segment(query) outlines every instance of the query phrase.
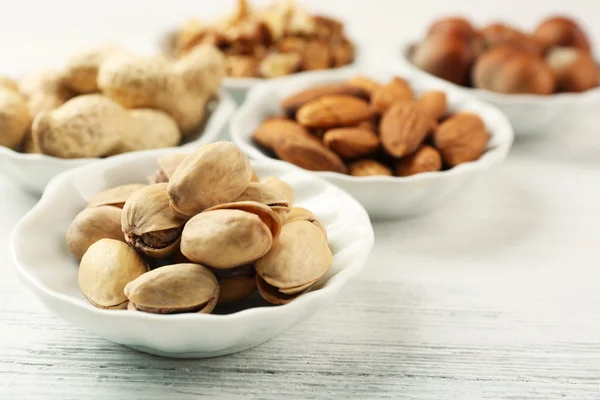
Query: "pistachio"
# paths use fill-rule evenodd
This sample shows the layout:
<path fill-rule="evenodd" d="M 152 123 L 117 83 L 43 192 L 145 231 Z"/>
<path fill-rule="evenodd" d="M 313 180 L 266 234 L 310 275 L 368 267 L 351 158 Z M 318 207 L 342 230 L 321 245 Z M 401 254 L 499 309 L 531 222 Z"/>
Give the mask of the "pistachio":
<path fill-rule="evenodd" d="M 319 228 L 327 241 L 327 233 L 325 228 L 321 220 L 310 211 L 308 209 L 301 207 L 294 207 L 291 208 L 286 220 L 284 221 L 284 225 L 295 221 L 307 221 L 312 223 Z"/>
<path fill-rule="evenodd" d="M 169 180 L 178 166 L 188 154 L 180 153 L 169 153 L 158 157 L 157 161 L 159 165 L 159 168 L 154 175 L 148 178 L 150 183 L 158 183 L 169 182 Z"/>
<path fill-rule="evenodd" d="M 125 286 L 124 293 L 131 303 L 130 309 L 134 309 L 145 312 L 162 314 L 192 312 L 209 313 L 215 308 L 219 294 L 219 285 L 215 276 L 207 267 L 197 264 L 187 263 L 185 264 L 174 264 L 158 268 L 142 275 Z"/>
<path fill-rule="evenodd" d="M 297 220 L 284 225 L 278 240 L 271 248 L 268 253 L 256 262 L 257 282 L 259 292 L 266 300 L 275 304 L 285 304 L 306 291 L 324 275 L 330 267 L 332 262 L 332 254 L 325 237 L 317 226 L 306 220 Z"/>
<path fill-rule="evenodd" d="M 146 272 L 147 266 L 137 252 L 126 244 L 116 240 L 104 238 L 91 245 L 81 259 L 78 276 L 79 287 L 88 300 L 98 308 L 111 309 L 123 309 L 127 307 L 128 300 L 124 293 L 124 289 L 126 285 Z"/>
<path fill-rule="evenodd" d="M 149 256 L 157 258 L 164 257 L 173 253 L 177 250 L 180 241 L 182 228 L 186 220 L 178 218 L 171 210 L 169 206 L 169 199 L 167 193 L 167 183 L 157 183 L 140 189 L 130 196 L 123 209 L 121 225 L 126 240 L 131 246 Z"/>
<path fill-rule="evenodd" d="M 289 209 L 290 204 L 286 197 L 280 192 L 273 188 L 273 187 L 261 182 L 251 182 L 245 190 L 235 202 L 252 201 L 264 204 L 268 206 L 279 215 L 282 221 L 286 219 Z"/>
<path fill-rule="evenodd" d="M 206 209 L 219 204 L 234 201 L 242 194 L 250 182 L 252 175 L 252 169 L 248 158 L 233 143 L 221 141 L 207 145 L 201 147 L 184 159 L 177 168 L 169 181 L 168 192 L 171 209 L 181 216 L 192 216 Z"/>
<path fill-rule="evenodd" d="M 280 193 L 288 200 L 290 208 L 294 201 L 294 190 L 288 183 L 283 181 L 278 178 L 273 176 L 269 176 L 261 180 L 262 183 L 271 187 Z"/>
<path fill-rule="evenodd" d="M 217 305 L 223 305 L 232 304 L 250 296 L 256 291 L 256 274 L 254 266 L 252 264 L 229 269 L 215 269 L 213 272 L 219 282 L 220 292 Z"/>
<path fill-rule="evenodd" d="M 259 182 L 260 180 L 260 179 L 254 170 L 252 170 L 251 182 Z"/>
<path fill-rule="evenodd" d="M 217 206 L 207 210 L 195 216 L 186 223 L 181 238 L 181 253 L 190 260 L 217 269 L 225 269 L 251 263 L 267 253 L 278 236 L 281 229 L 281 222 L 277 214 L 267 206 L 257 202 L 237 202 Z"/>
<path fill-rule="evenodd" d="M 66 242 L 69 249 L 78 259 L 82 258 L 84 254 L 92 244 L 103 238 L 108 238 L 123 241 L 125 240 L 121 227 L 121 209 L 113 206 L 97 206 L 99 207 L 86 208 L 77 215 L 69 227 L 66 234 Z"/>
<path fill-rule="evenodd" d="M 129 197 L 137 190 L 146 186 L 145 184 L 139 183 L 135 183 L 133 184 L 127 184 L 118 186 L 95 194 L 88 202 L 87 207 L 95 207 L 105 205 L 109 205 L 122 208 Z"/>

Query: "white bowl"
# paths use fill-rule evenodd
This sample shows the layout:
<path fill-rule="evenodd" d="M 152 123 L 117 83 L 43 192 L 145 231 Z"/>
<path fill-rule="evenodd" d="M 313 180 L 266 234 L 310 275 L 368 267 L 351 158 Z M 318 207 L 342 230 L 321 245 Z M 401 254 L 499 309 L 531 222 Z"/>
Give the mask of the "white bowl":
<path fill-rule="evenodd" d="M 314 290 L 283 306 L 270 306 L 257 295 L 248 303 L 255 307 L 225 315 L 186 314 L 160 315 L 122 310 L 102 310 L 91 305 L 78 289 L 78 262 L 68 251 L 64 239 L 66 230 L 75 215 L 84 208 L 90 196 L 97 192 L 119 184 L 144 181 L 159 168 L 155 158 L 166 151 L 156 150 L 143 153 L 121 155 L 64 173 L 52 180 L 38 203 L 17 225 L 11 238 L 12 250 L 18 275 L 45 306 L 62 318 L 99 336 L 141 351 L 163 356 L 187 358 L 210 357 L 238 352 L 265 342 L 306 319 L 331 302 L 346 282 L 363 268 L 374 242 L 374 234 L 367 214 L 358 202 L 335 186 L 282 162 L 253 161 L 252 165 L 260 177 L 275 175 L 290 183 L 296 191 L 296 204 L 310 209 L 321 218 L 327 230 L 333 254 L 333 263 L 329 271 L 317 284 Z"/>
<path fill-rule="evenodd" d="M 386 218 L 401 217 L 421 214 L 439 205 L 449 196 L 458 191 L 474 177 L 494 164 L 501 162 L 507 156 L 513 140 L 512 128 L 505 116 L 493 107 L 451 88 L 444 88 L 451 111 L 471 111 L 477 113 L 484 121 L 488 130 L 492 136 L 485 154 L 478 160 L 462 164 L 447 171 L 428 172 L 406 177 L 392 177 L 382 176 L 356 177 L 334 172 L 314 172 L 315 175 L 322 177 L 342 188 L 357 199 L 367 210 L 372 218 Z M 231 123 L 230 133 L 235 143 L 252 157 L 258 159 L 271 159 L 252 139 L 253 132 L 265 118 L 281 112 L 280 101 L 287 96 L 305 89 L 327 83 L 340 82 L 360 73 L 383 82 L 390 80 L 395 74 L 388 72 L 366 71 L 347 71 L 341 72 L 325 71 L 308 77 L 295 77 L 282 81 L 265 83 L 252 89 L 248 95 L 247 101 L 238 109 Z M 440 85 L 426 81 L 406 71 L 398 74 L 409 81 L 416 93 L 436 89 L 440 89 Z"/>
<path fill-rule="evenodd" d="M 96 158 L 63 159 L 41 154 L 31 154 L 23 153 L 4 147 L 0 146 L 0 170 L 18 185 L 35 194 L 41 194 L 48 183 L 52 178 L 61 173 L 74 168 L 101 160 Z M 229 120 L 236 108 L 235 100 L 225 91 L 221 89 L 215 109 L 211 113 L 199 133 L 194 133 L 190 139 L 177 148 L 196 148 L 202 145 L 215 141 Z"/>
<path fill-rule="evenodd" d="M 407 55 L 410 44 L 401 47 L 401 55 L 399 61 L 400 68 L 408 69 L 425 82 L 460 91 L 474 96 L 495 106 L 507 116 L 510 121 L 517 136 L 562 134 L 567 135 L 573 134 L 579 131 L 595 131 L 600 123 L 600 87 L 580 93 L 560 93 L 547 96 L 527 94 L 502 94 L 482 89 L 465 87 L 458 85 L 437 77 L 417 67 L 408 60 Z"/>

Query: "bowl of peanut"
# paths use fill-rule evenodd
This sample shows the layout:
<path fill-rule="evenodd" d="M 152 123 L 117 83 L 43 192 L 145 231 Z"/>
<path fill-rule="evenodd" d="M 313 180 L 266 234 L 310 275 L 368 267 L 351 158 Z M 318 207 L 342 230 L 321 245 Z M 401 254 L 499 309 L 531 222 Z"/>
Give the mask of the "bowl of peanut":
<path fill-rule="evenodd" d="M 318 74 L 264 83 L 251 90 L 246 101 L 233 118 L 230 128 L 233 141 L 252 157 L 259 159 L 276 158 L 310 171 L 341 187 L 361 202 L 372 218 L 388 218 L 418 215 L 441 205 L 450 196 L 457 195 L 461 188 L 482 172 L 505 159 L 513 142 L 513 131 L 506 117 L 495 108 L 457 90 L 444 89 L 421 79 L 408 71 L 396 75 L 390 72 L 374 71 L 325 71 Z"/>

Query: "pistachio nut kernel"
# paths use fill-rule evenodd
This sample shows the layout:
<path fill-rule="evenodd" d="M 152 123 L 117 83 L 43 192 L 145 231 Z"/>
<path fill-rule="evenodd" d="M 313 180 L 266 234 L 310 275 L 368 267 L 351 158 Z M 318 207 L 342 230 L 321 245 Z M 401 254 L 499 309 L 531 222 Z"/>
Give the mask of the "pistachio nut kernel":
<path fill-rule="evenodd" d="M 327 232 L 321 220 L 310 211 L 308 209 L 301 207 L 292 207 L 288 215 L 286 220 L 284 221 L 284 225 L 288 223 L 296 221 L 301 220 L 307 221 L 312 223 L 319 228 L 327 241 L 328 237 Z"/>
<path fill-rule="evenodd" d="M 90 246 L 81 259 L 78 275 L 79 288 L 92 304 L 99 308 L 108 309 L 123 309 L 127 307 L 128 300 L 124 293 L 124 289 L 127 284 L 147 272 L 147 266 L 137 252 L 125 243 L 112 239 L 101 239 Z"/>
<path fill-rule="evenodd" d="M 288 202 L 290 207 L 293 205 L 295 196 L 294 195 L 294 189 L 287 182 L 283 181 L 278 178 L 273 176 L 265 177 L 261 182 L 271 187 L 280 193 L 286 198 Z"/>
<path fill-rule="evenodd" d="M 95 207 L 105 205 L 109 205 L 122 208 L 126 201 L 135 191 L 146 186 L 144 183 L 134 183 L 132 184 L 127 184 L 118 186 L 95 194 L 89 201 L 87 207 Z"/>
<path fill-rule="evenodd" d="M 131 309 L 152 313 L 164 314 L 179 313 L 209 313 L 213 311 L 217 303 L 220 290 L 216 277 L 207 267 L 198 264 L 186 263 L 169 265 L 155 269 L 142 275 L 125 286 L 124 293 L 132 304 Z"/>
<path fill-rule="evenodd" d="M 222 141 L 200 147 L 181 162 L 169 180 L 168 193 L 172 210 L 179 215 L 191 217 L 204 210 L 216 205 L 233 201 L 242 194 L 250 182 L 252 175 L 252 168 L 246 155 L 241 152 L 237 146 L 232 143 Z"/>
<path fill-rule="evenodd" d="M 284 195 L 271 186 L 261 182 L 250 182 L 250 183 L 244 192 L 236 200 L 236 202 L 251 201 L 259 202 L 268 206 L 279 215 L 283 222 L 286 219 L 290 209 L 289 201 Z"/>
<path fill-rule="evenodd" d="M 279 298 L 278 303 L 291 301 L 295 295 L 306 291 L 328 271 L 332 262 L 332 254 L 325 238 L 320 229 L 311 222 L 304 220 L 297 220 L 284 225 L 281 232 L 279 239 L 265 256 L 256 261 L 257 281 L 259 292 L 269 294 L 262 296 L 268 301 L 273 302 L 273 296 Z M 268 289 L 267 284 L 273 287 Z M 262 284 L 262 279 L 267 285 Z"/>
<path fill-rule="evenodd" d="M 278 216 L 268 206 L 255 202 L 242 202 L 221 205 L 203 212 L 190 219 L 184 227 L 181 240 L 181 251 L 183 255 L 193 262 L 203 264 L 215 269 L 226 269 L 251 263 L 266 254 L 271 247 L 281 228 L 281 222 Z"/>
<path fill-rule="evenodd" d="M 176 169 L 183 160 L 188 155 L 183 153 L 169 153 L 158 157 L 157 161 L 159 166 L 159 168 L 155 174 L 148 178 L 150 184 L 168 182 Z"/>
<path fill-rule="evenodd" d="M 250 264 L 228 269 L 215 269 L 213 271 L 219 283 L 220 288 L 220 292 L 218 300 L 218 305 L 223 305 L 232 304 L 247 298 L 255 292 L 257 287 L 256 282 L 256 274 L 254 266 Z"/>
<path fill-rule="evenodd" d="M 74 219 L 67 230 L 66 237 L 66 242 L 70 252 L 78 258 L 80 260 L 91 245 L 101 239 L 108 238 L 118 240 L 125 242 L 124 234 L 121 230 L 121 209 L 113 206 L 100 206 L 83 209 Z"/>
<path fill-rule="evenodd" d="M 169 206 L 169 199 L 167 193 L 167 183 L 159 183 L 157 184 L 149 185 L 137 191 L 128 199 L 123 208 L 121 227 L 127 242 L 137 250 L 151 257 L 158 258 L 165 257 L 175 252 L 178 248 L 185 219 L 177 218 Z"/>

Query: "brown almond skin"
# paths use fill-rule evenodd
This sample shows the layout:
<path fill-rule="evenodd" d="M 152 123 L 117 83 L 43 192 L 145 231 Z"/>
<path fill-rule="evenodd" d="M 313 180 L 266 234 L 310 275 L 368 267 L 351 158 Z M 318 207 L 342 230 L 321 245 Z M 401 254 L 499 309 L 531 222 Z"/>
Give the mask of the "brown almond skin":
<path fill-rule="evenodd" d="M 375 91 L 381 87 L 381 84 L 376 81 L 364 76 L 356 76 L 348 80 L 347 84 L 354 87 L 358 88 L 366 93 L 371 97 Z"/>
<path fill-rule="evenodd" d="M 348 172 L 345 165 L 339 156 L 318 142 L 303 140 L 293 140 L 282 140 L 277 142 L 274 147 L 274 151 L 279 159 L 289 162 L 299 167 L 312 171 L 327 171 L 343 173 Z"/>
<path fill-rule="evenodd" d="M 394 102 L 401 101 L 409 101 L 414 99 L 414 96 L 409 84 L 403 79 L 395 77 L 387 84 L 382 86 L 373 92 L 371 99 L 371 103 L 376 112 L 380 114 L 384 113 Z"/>
<path fill-rule="evenodd" d="M 318 141 L 318 139 L 307 131 L 303 126 L 294 121 L 282 118 L 269 118 L 262 122 L 253 134 L 253 139 L 262 146 L 272 151 L 276 141 L 290 137 L 297 137 Z"/>
<path fill-rule="evenodd" d="M 489 135 L 482 120 L 477 115 L 470 113 L 458 113 L 441 123 L 434 133 L 433 138 L 434 146 L 440 153 L 444 161 L 449 165 L 453 167 L 462 163 L 477 160 L 485 151 L 489 139 Z"/>
<path fill-rule="evenodd" d="M 320 97 L 330 95 L 347 95 L 354 96 L 365 99 L 369 96 L 361 89 L 357 87 L 341 83 L 343 84 L 333 84 L 325 85 L 309 89 L 295 94 L 281 101 L 281 106 L 286 114 L 289 116 L 294 116 L 298 110 L 305 104 Z"/>
<path fill-rule="evenodd" d="M 378 162 L 372 159 L 364 159 L 352 163 L 348 165 L 349 174 L 353 176 L 392 176 L 392 170 L 385 165 Z"/>
<path fill-rule="evenodd" d="M 359 122 L 360 123 L 356 124 L 356 128 L 359 128 L 369 130 L 373 132 L 377 132 L 377 126 L 375 122 L 373 119 L 369 119 Z"/>
<path fill-rule="evenodd" d="M 384 114 L 381 120 L 380 127 L 380 140 L 385 151 L 390 155 L 397 158 L 403 157 L 416 151 L 427 135 L 432 125 L 432 119 L 430 115 L 422 110 L 416 102 L 405 102 L 403 103 L 394 103 Z"/>
<path fill-rule="evenodd" d="M 333 66 L 337 68 L 350 64 L 354 61 L 355 51 L 353 44 L 349 41 L 344 39 L 343 40 L 335 41 L 331 44 L 331 52 L 333 60 Z"/>
<path fill-rule="evenodd" d="M 440 153 L 433 147 L 426 145 L 423 146 L 414 153 L 398 161 L 395 167 L 396 175 L 401 177 L 415 175 L 423 172 L 438 171 L 442 170 L 442 161 Z"/>
<path fill-rule="evenodd" d="M 332 54 L 330 49 L 326 42 L 318 40 L 312 40 L 306 45 L 302 59 L 302 70 L 321 70 L 330 68 L 332 64 Z"/>
<path fill-rule="evenodd" d="M 446 93 L 439 91 L 431 91 L 423 93 L 418 99 L 417 102 L 421 108 L 432 116 L 436 121 L 443 117 L 446 113 L 447 109 L 447 102 Z"/>
<path fill-rule="evenodd" d="M 341 157 L 346 159 L 350 159 L 362 157 L 370 155 L 377 151 L 380 143 L 378 138 L 373 131 L 357 128 L 337 128 L 328 130 L 325 134 L 323 140 L 325 146 L 336 153 Z"/>
<path fill-rule="evenodd" d="M 302 106 L 298 111 L 296 117 L 298 122 L 303 125 L 310 128 L 321 128 L 325 129 L 337 127 L 342 127 L 355 125 L 361 121 L 371 118 L 372 114 L 372 110 L 367 102 L 359 98 L 347 95 L 327 95 L 311 101 Z"/>

